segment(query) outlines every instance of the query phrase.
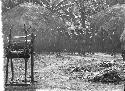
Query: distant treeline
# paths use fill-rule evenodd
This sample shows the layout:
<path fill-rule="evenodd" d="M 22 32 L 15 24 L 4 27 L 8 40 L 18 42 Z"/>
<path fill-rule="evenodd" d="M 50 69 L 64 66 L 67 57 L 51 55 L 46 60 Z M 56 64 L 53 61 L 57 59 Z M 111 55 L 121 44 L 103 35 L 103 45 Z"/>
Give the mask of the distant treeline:
<path fill-rule="evenodd" d="M 57 40 L 52 43 L 49 44 L 51 45 L 47 45 L 47 43 L 42 43 L 42 41 L 37 44 L 36 42 L 35 46 L 36 52 L 68 52 L 72 53 L 76 52 L 84 54 L 86 52 L 105 52 L 109 53 L 114 52 L 121 52 L 121 44 L 119 39 L 119 35 L 114 33 L 114 34 L 109 36 L 107 32 L 105 31 L 97 33 L 97 35 L 93 36 L 92 37 L 88 35 L 88 36 L 83 34 L 82 32 L 82 34 L 78 33 L 76 35 L 74 30 L 71 30 L 72 32 L 69 36 L 68 32 L 62 33 L 61 33 L 57 36 Z M 46 42 L 48 42 L 47 40 Z"/>

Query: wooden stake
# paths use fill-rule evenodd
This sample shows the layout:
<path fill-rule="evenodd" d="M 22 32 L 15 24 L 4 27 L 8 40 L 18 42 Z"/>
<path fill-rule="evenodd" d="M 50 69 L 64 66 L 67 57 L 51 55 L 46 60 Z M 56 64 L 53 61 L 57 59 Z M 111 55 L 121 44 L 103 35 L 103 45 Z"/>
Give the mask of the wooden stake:
<path fill-rule="evenodd" d="M 6 77 L 5 84 L 7 84 L 8 80 L 8 68 L 9 58 L 7 58 L 6 70 Z"/>
<path fill-rule="evenodd" d="M 33 56 L 34 48 L 34 41 L 35 37 L 33 33 L 31 35 L 31 82 L 33 85 L 34 81 L 34 60 Z"/>

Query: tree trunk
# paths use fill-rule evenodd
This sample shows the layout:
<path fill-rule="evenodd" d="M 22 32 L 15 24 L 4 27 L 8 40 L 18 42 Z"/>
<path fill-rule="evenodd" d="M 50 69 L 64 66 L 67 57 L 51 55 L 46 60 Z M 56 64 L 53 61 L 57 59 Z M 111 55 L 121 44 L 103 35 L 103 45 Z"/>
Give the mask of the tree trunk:
<path fill-rule="evenodd" d="M 81 15 L 81 19 L 82 27 L 85 28 L 86 28 L 85 23 L 85 7 L 83 6 L 81 6 L 79 12 L 80 10 Z"/>

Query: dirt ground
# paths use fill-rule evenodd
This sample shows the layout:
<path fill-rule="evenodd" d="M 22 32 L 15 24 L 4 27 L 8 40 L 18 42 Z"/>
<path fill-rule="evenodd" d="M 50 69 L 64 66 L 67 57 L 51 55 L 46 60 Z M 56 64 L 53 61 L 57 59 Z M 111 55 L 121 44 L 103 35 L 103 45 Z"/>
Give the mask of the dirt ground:
<path fill-rule="evenodd" d="M 105 71 L 103 70 L 110 69 L 115 69 L 119 71 L 122 76 L 124 76 L 124 65 L 125 63 L 123 62 L 121 57 L 120 54 L 117 54 L 116 57 L 111 56 L 108 54 L 100 53 L 96 53 L 93 55 L 80 56 L 76 54 L 77 55 L 71 55 L 67 53 L 63 53 L 62 56 L 58 57 L 57 58 L 55 54 L 48 55 L 50 54 L 40 54 L 36 56 L 35 57 L 35 62 L 34 60 L 35 65 L 34 72 L 35 77 L 35 81 L 37 81 L 36 85 L 34 90 L 31 86 L 31 88 L 13 87 L 9 87 L 5 90 L 8 91 L 124 91 L 123 88 L 124 90 L 123 82 L 119 84 L 116 85 L 112 84 L 108 84 L 96 83 L 87 81 L 88 78 L 92 78 L 96 76 L 97 75 L 99 75 Z M 15 72 L 14 80 L 17 81 L 17 80 L 20 81 L 24 79 L 24 60 L 13 59 L 14 64 L 14 68 Z M 82 74 L 82 78 L 80 79 L 76 77 L 80 74 L 77 72 L 73 72 L 65 70 L 69 68 L 70 67 L 90 67 L 92 68 L 88 71 L 81 72 Z M 98 67 L 98 64 L 104 62 L 104 61 L 117 64 L 111 68 L 103 68 L 103 69 Z M 29 58 L 28 65 L 28 74 L 31 74 L 30 73 L 30 60 Z M 11 72 L 9 77 L 11 78 Z M 30 75 L 28 75 L 29 78 Z M 10 68 L 9 71 L 10 73 Z"/>

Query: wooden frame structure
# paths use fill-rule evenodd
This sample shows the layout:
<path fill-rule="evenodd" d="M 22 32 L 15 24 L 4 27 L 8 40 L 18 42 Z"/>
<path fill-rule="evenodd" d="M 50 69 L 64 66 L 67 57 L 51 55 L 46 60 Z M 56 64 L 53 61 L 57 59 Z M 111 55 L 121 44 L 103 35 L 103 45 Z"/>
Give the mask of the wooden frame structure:
<path fill-rule="evenodd" d="M 27 30 L 25 24 L 24 25 L 24 29 L 25 35 L 24 39 L 25 37 L 25 41 L 18 42 L 14 42 L 13 43 L 11 34 L 11 30 L 10 28 L 9 39 L 8 44 L 6 48 L 5 49 L 6 52 L 5 55 L 7 59 L 6 68 L 6 72 L 5 85 L 13 85 L 22 86 L 22 85 L 26 86 L 27 84 L 27 63 L 30 57 L 31 59 L 31 81 L 30 81 L 32 85 L 34 82 L 34 70 L 33 72 L 34 68 L 34 60 L 33 56 L 34 52 L 34 43 L 35 35 L 33 33 L 29 36 L 31 37 L 30 42 L 28 42 L 27 36 L 28 32 L 27 34 L 29 27 Z M 20 83 L 22 84 L 18 83 L 14 84 L 13 80 L 14 78 L 14 74 L 13 63 L 12 59 L 14 58 L 23 58 L 25 61 L 25 75 L 24 84 Z M 8 83 L 8 67 L 9 61 L 11 62 L 11 66 L 9 67 L 11 67 L 12 77 L 11 79 L 12 83 Z M 19 38 L 23 36 L 18 36 Z"/>

